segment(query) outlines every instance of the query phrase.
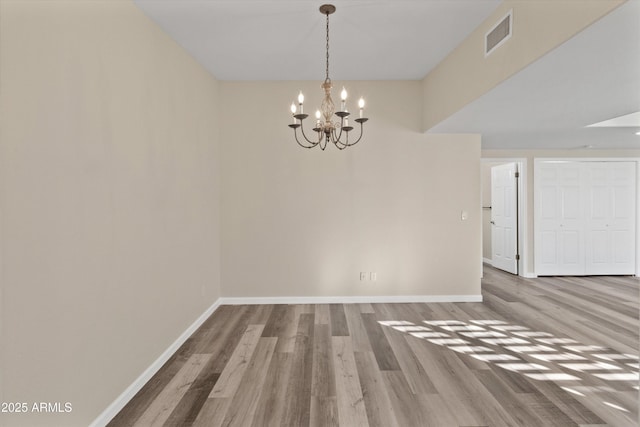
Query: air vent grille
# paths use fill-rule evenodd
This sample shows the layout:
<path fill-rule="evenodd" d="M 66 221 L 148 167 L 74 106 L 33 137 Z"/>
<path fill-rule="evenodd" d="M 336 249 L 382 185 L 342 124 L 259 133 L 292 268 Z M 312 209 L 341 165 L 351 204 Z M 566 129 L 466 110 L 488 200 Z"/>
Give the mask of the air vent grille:
<path fill-rule="evenodd" d="M 509 11 L 509 13 L 485 35 L 485 57 L 487 56 L 510 38 L 512 31 L 512 11 Z"/>

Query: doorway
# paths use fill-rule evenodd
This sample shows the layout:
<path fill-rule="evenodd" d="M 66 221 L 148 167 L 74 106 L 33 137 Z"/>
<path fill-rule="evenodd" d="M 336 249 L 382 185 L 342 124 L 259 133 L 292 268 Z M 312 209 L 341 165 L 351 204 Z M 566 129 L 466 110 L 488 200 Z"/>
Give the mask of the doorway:
<path fill-rule="evenodd" d="M 482 158 L 482 175 L 482 222 L 483 262 L 515 275 L 526 276 L 526 260 L 525 253 L 527 249 L 526 236 L 527 219 L 526 214 L 526 159 L 500 159 Z"/>

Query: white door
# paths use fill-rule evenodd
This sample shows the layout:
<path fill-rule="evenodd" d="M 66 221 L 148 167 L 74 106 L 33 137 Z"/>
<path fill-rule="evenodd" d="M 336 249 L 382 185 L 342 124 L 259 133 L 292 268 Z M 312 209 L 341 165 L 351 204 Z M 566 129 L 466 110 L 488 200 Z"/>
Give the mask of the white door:
<path fill-rule="evenodd" d="M 518 274 L 517 221 L 517 163 L 508 163 L 500 166 L 491 167 L 491 224 L 492 266 L 514 274 Z"/>
<path fill-rule="evenodd" d="M 583 201 L 582 186 L 582 168 L 580 163 L 554 163 L 541 163 L 535 172 L 536 192 L 536 228 L 535 251 L 536 271 L 537 275 L 583 275 L 585 270 Z"/>
<path fill-rule="evenodd" d="M 586 201 L 587 205 L 586 232 L 586 275 L 609 274 L 635 274 L 635 179 L 636 175 L 634 162 L 599 162 L 591 164 L 587 170 Z"/>
<path fill-rule="evenodd" d="M 535 261 L 537 275 L 607 275 L 635 273 L 636 235 L 636 166 L 635 162 L 536 162 L 535 177 Z"/>

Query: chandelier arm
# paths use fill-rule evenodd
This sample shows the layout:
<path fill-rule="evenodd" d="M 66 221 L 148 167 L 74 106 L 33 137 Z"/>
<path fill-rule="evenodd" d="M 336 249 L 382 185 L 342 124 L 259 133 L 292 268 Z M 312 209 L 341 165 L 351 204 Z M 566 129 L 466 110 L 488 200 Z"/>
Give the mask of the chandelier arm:
<path fill-rule="evenodd" d="M 363 122 L 360 122 L 360 133 L 358 139 L 354 142 L 350 144 L 346 143 L 348 144 L 345 145 L 350 147 L 356 145 L 361 139 L 363 135 Z M 347 141 L 348 143 L 348 140 Z"/>
<path fill-rule="evenodd" d="M 299 141 L 295 127 L 294 129 L 294 134 L 296 142 L 302 147 L 305 148 L 309 149 L 314 147 L 318 144 L 310 141 L 305 137 L 306 142 L 307 142 L 312 145 L 305 145 Z"/>
<path fill-rule="evenodd" d="M 335 145 L 336 145 L 343 142 L 340 141 L 342 136 L 342 120 L 341 118 L 340 130 L 338 134 L 335 127 L 331 132 L 331 142 Z"/>
<path fill-rule="evenodd" d="M 362 124 L 362 122 L 360 122 L 361 129 L 360 134 L 358 138 L 359 139 L 352 143 L 349 143 L 349 136 L 351 128 L 347 131 L 344 131 L 345 139 L 346 140 L 342 141 L 343 132 L 342 125 L 339 133 L 337 138 L 333 141 L 335 146 L 342 150 L 343 149 L 354 145 L 361 139 L 363 131 Z M 339 147 L 342 146 L 342 148 Z"/>
<path fill-rule="evenodd" d="M 340 141 L 338 141 L 333 144 L 340 150 L 343 150 L 349 146 L 347 145 Z"/>
<path fill-rule="evenodd" d="M 301 124 L 300 128 L 303 136 L 307 143 L 308 142 L 312 146 L 308 148 L 316 147 L 314 146 L 318 145 L 319 141 L 315 142 L 309 139 L 306 135 L 304 131 L 304 126 L 301 119 Z"/>
<path fill-rule="evenodd" d="M 339 137 L 334 143 L 334 144 L 338 149 L 343 150 L 348 147 L 350 146 L 348 142 L 348 138 L 349 132 L 345 132 L 346 138 L 347 139 L 343 142 Z"/>

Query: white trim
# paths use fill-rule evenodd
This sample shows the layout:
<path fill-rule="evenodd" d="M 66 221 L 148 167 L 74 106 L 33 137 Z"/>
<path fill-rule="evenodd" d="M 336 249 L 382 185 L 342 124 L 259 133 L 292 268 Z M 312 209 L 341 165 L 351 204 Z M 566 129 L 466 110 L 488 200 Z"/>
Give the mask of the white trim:
<path fill-rule="evenodd" d="M 640 162 L 640 157 L 534 157 L 534 162 L 553 162 L 564 163 L 583 162 Z"/>
<path fill-rule="evenodd" d="M 640 278 L 640 158 L 635 158 L 636 164 L 636 269 L 635 276 Z"/>
<path fill-rule="evenodd" d="M 527 277 L 534 273 L 529 263 L 530 258 L 529 251 L 529 230 L 528 201 L 529 196 L 528 191 L 528 163 L 526 157 L 517 161 L 520 179 L 518 181 L 518 200 L 519 232 L 520 276 Z"/>
<path fill-rule="evenodd" d="M 220 298 L 212 305 L 189 326 L 160 356 L 123 392 L 90 424 L 90 427 L 99 427 L 106 426 L 124 407 L 135 395 L 169 359 L 173 355 L 177 352 L 181 345 L 205 322 L 222 303 Z"/>
<path fill-rule="evenodd" d="M 492 259 L 484 258 L 483 256 L 482 261 L 482 262 L 487 264 L 491 266 L 493 266 Z"/>
<path fill-rule="evenodd" d="M 522 274 L 522 277 L 527 278 L 535 278 L 539 277 L 534 273 L 529 272 Z"/>
<path fill-rule="evenodd" d="M 331 304 L 340 303 L 344 304 L 355 303 L 431 303 L 458 302 L 482 302 L 482 295 L 413 295 L 409 296 L 334 296 L 312 297 L 225 297 L 220 299 L 222 305 L 250 305 L 273 304 Z"/>

